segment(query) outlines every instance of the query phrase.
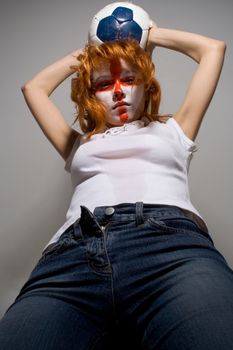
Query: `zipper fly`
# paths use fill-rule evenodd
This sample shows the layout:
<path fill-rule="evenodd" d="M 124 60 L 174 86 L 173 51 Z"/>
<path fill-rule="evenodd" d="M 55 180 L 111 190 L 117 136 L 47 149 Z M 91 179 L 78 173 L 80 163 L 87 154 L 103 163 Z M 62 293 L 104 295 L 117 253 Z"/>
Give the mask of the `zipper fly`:
<path fill-rule="evenodd" d="M 108 222 L 106 225 L 102 225 L 100 226 L 103 233 L 105 233 L 106 229 L 106 228 L 109 224 Z"/>

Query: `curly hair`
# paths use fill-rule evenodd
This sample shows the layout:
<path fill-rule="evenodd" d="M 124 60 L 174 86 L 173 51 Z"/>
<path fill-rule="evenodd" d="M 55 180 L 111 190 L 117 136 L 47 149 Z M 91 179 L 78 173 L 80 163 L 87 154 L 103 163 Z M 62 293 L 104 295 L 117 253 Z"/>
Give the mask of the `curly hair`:
<path fill-rule="evenodd" d="M 92 78 L 93 71 L 97 69 L 102 63 L 121 58 L 125 60 L 130 66 L 142 74 L 143 79 L 145 86 L 145 106 L 143 115 L 147 117 L 150 121 L 161 120 L 158 113 L 161 97 L 161 91 L 159 83 L 155 78 L 155 67 L 148 53 L 140 47 L 136 41 L 131 40 L 113 41 L 106 42 L 100 45 L 89 44 L 85 46 L 82 53 L 77 58 L 80 64 L 71 66 L 77 73 L 76 77 L 71 80 L 71 98 L 75 105 L 77 111 L 76 118 L 73 124 L 78 120 L 82 131 L 87 134 L 88 141 L 91 136 L 101 131 L 105 125 L 106 106 L 95 96 L 93 87 Z"/>

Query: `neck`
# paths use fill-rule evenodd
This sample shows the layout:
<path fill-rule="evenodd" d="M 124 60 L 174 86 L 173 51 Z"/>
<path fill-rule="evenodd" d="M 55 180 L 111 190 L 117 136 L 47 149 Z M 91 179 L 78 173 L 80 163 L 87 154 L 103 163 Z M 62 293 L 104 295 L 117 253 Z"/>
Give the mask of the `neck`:
<path fill-rule="evenodd" d="M 136 121 L 140 120 L 144 122 L 145 126 L 147 126 L 148 125 L 150 121 L 149 120 L 146 116 L 144 116 L 140 117 L 140 118 L 127 123 L 123 123 L 122 125 L 112 125 L 108 123 L 106 123 L 104 128 L 103 128 L 101 132 L 105 132 L 108 129 L 115 127 L 119 127 L 125 125 L 125 124 L 129 124 Z"/>

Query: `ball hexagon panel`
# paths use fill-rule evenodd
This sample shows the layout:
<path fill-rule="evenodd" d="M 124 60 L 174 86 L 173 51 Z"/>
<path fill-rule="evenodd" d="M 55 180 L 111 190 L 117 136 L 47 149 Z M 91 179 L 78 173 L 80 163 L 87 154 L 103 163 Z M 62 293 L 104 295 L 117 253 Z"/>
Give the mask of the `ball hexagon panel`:
<path fill-rule="evenodd" d="M 97 32 L 96 34 L 99 39 L 104 42 L 106 41 L 123 40 L 129 38 L 134 39 L 140 42 L 142 35 L 142 30 L 140 26 L 133 20 L 133 10 L 123 7 L 117 7 L 111 15 L 101 19 L 97 28 Z"/>

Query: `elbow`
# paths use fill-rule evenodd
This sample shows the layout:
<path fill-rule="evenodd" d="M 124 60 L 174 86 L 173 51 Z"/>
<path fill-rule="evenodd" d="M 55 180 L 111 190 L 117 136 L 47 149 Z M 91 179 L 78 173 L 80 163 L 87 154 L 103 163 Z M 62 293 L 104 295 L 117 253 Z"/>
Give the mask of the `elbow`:
<path fill-rule="evenodd" d="M 227 46 L 225 41 L 217 40 L 213 39 L 209 39 L 209 40 L 205 46 L 202 49 L 196 58 L 196 62 L 200 63 L 205 57 L 209 58 L 211 56 L 220 56 L 224 57 Z"/>
<path fill-rule="evenodd" d="M 226 47 L 227 48 L 226 42 L 222 41 L 219 41 L 217 45 L 216 44 L 215 54 L 218 58 L 219 57 L 222 61 L 223 62 L 225 58 Z"/>
<path fill-rule="evenodd" d="M 25 84 L 21 86 L 21 90 L 23 94 L 26 94 L 27 92 L 36 91 L 40 91 L 44 92 L 48 97 L 51 93 L 52 92 L 48 92 L 45 88 L 43 88 L 34 81 L 32 80 L 30 80 L 25 83 Z"/>
<path fill-rule="evenodd" d="M 221 44 L 222 45 L 222 49 L 225 55 L 226 48 L 227 50 L 227 45 L 225 41 L 222 41 Z"/>
<path fill-rule="evenodd" d="M 224 58 L 225 53 L 227 46 L 225 42 L 224 41 L 216 40 L 212 40 L 210 44 L 204 52 L 202 56 L 200 58 L 199 62 L 204 58 L 205 60 L 205 57 L 210 58 L 210 57 L 214 57 L 218 58 L 220 57 Z"/>
<path fill-rule="evenodd" d="M 28 90 L 28 87 L 26 85 L 22 85 L 24 86 L 21 86 L 21 91 L 24 96 L 25 96 Z"/>
<path fill-rule="evenodd" d="M 24 93 L 26 89 L 26 85 L 22 85 L 24 86 L 21 86 L 21 91 Z"/>
<path fill-rule="evenodd" d="M 216 40 L 215 44 L 214 45 L 214 49 L 220 52 L 225 53 L 227 46 L 226 42 L 224 41 Z"/>
<path fill-rule="evenodd" d="M 21 90 L 23 93 L 30 88 L 30 83 L 26 82 L 28 83 L 25 83 L 25 84 L 21 86 Z"/>
<path fill-rule="evenodd" d="M 24 95 L 25 93 L 32 90 L 33 88 L 33 90 L 38 89 L 38 87 L 35 83 L 31 81 L 27 81 L 24 85 L 21 86 L 21 90 Z"/>

